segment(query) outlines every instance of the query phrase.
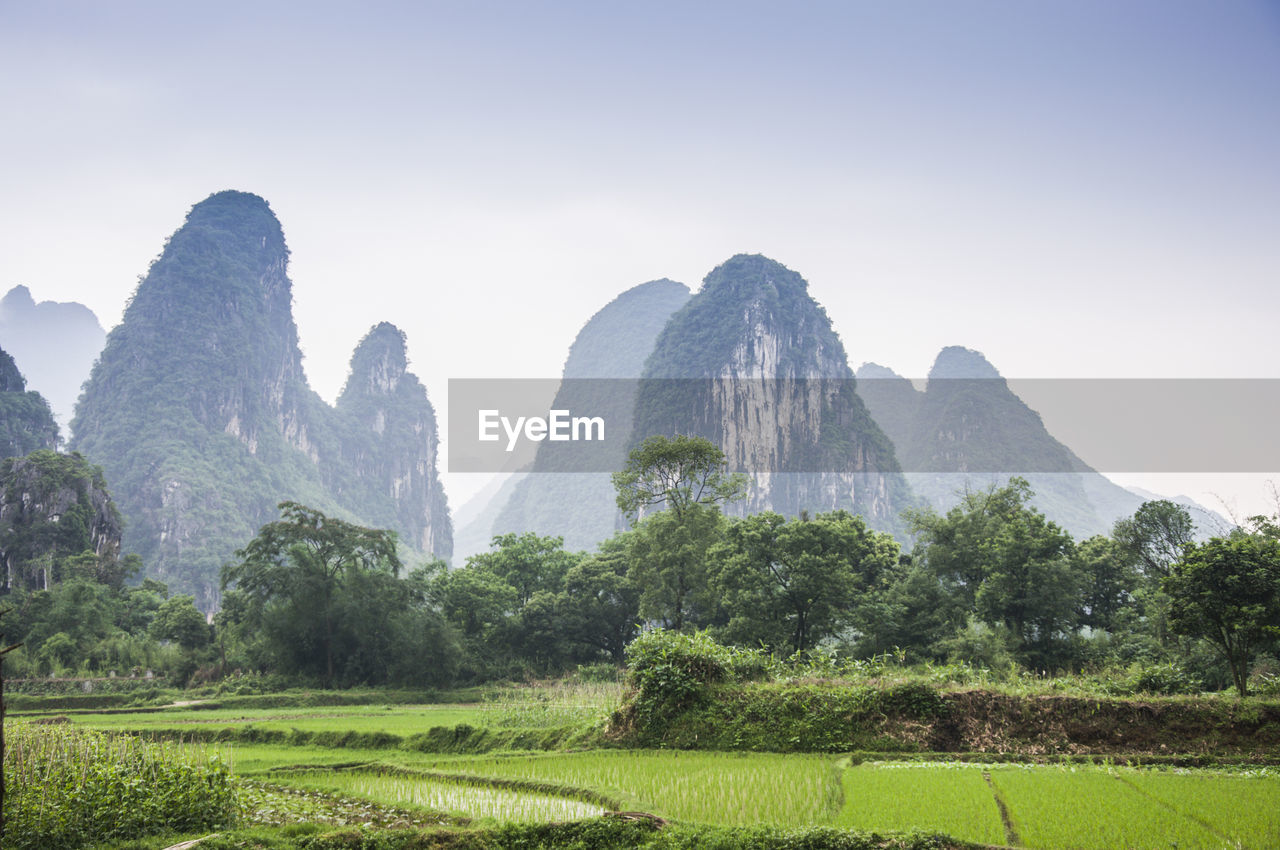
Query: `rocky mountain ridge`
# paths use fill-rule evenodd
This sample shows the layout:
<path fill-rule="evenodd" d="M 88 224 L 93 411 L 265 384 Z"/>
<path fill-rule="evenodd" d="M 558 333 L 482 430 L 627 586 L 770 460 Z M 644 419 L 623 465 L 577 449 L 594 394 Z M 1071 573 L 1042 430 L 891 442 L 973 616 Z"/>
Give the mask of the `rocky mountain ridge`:
<path fill-rule="evenodd" d="M 1150 496 L 1132 492 L 1110 481 L 1050 434 L 1039 414 L 1019 398 L 994 366 L 979 352 L 956 345 L 941 349 L 930 372 L 924 391 L 916 388 L 912 381 L 879 364 L 867 363 L 858 368 L 859 389 L 873 415 L 893 440 L 906 477 L 915 493 L 941 511 L 956 505 L 962 492 L 992 485 L 1003 486 L 1012 474 L 1026 478 L 1034 491 L 1033 505 L 1080 540 L 1098 534 L 1109 534 L 1116 519 L 1132 515 Z M 1197 506 L 1197 524 L 1207 525 L 1212 514 Z"/>
<path fill-rule="evenodd" d="M 773 510 L 788 516 L 843 508 L 864 515 L 879 528 L 894 528 L 901 510 L 912 502 L 910 493 L 900 475 L 892 444 L 871 417 L 857 391 L 844 348 L 824 310 L 809 296 L 807 283 L 799 274 L 762 255 L 736 255 L 708 274 L 700 290 L 665 326 L 646 364 L 636 408 L 635 442 L 653 434 L 698 434 L 723 448 L 731 470 L 748 471 L 752 481 L 745 501 L 729 509 L 736 514 Z"/>
<path fill-rule="evenodd" d="M 691 298 L 687 286 L 665 278 L 634 286 L 607 303 L 586 322 L 569 349 L 553 408 L 584 410 L 603 416 L 616 427 L 630 428 L 638 380 L 656 339 L 671 315 Z M 517 473 L 507 479 L 461 535 L 459 558 L 485 550 L 494 534 L 531 531 L 564 537 L 567 549 L 591 549 L 616 531 L 618 522 L 614 491 L 609 472 L 548 472 L 547 456 L 555 451 L 549 443 L 540 448 L 532 473 Z M 619 469 L 625 463 L 625 440 L 618 440 L 613 465 Z"/>
<path fill-rule="evenodd" d="M 126 521 L 125 547 L 140 554 L 149 572 L 178 591 L 193 593 L 205 611 L 218 606 L 218 570 L 266 522 L 275 518 L 277 502 L 291 499 L 357 521 L 396 529 L 408 547 L 447 559 L 453 538 L 436 465 L 438 442 L 434 412 L 420 383 L 407 370 L 403 335 L 391 325 L 377 325 L 356 349 L 347 386 L 336 408 L 325 403 L 307 384 L 292 313 L 292 286 L 283 229 L 264 199 L 228 190 L 196 204 L 137 287 L 120 325 L 111 331 L 77 406 L 72 447 L 102 466 Z"/>

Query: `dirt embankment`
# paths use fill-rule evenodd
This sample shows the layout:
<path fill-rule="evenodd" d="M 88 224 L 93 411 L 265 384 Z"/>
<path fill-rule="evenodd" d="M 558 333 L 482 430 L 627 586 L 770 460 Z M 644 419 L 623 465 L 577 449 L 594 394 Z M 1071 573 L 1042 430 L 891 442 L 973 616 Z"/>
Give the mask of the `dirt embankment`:
<path fill-rule="evenodd" d="M 866 686 L 773 684 L 710 687 L 697 702 L 672 712 L 652 712 L 644 717 L 632 704 L 617 712 L 607 736 L 623 746 L 661 746 L 677 748 L 798 752 L 907 752 L 1141 755 L 1213 755 L 1276 758 L 1280 753 L 1280 702 L 1241 701 L 1215 697 L 1133 699 L 1062 696 L 1019 696 L 979 690 L 944 692 L 917 683 L 880 689 Z"/>
<path fill-rule="evenodd" d="M 1189 754 L 1212 753 L 1275 755 L 1280 747 L 1280 704 L 1196 698 L 1152 700 L 1091 699 L 1065 696 L 1019 697 L 980 691 L 965 691 L 943 695 L 948 710 L 931 724 L 928 748 L 939 751 L 963 751 L 1045 753 Z"/>

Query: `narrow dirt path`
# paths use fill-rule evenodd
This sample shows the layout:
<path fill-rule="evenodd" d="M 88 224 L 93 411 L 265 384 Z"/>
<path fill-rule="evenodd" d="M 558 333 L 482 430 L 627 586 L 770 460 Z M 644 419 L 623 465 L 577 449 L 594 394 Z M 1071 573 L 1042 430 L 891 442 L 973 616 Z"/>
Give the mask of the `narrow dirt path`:
<path fill-rule="evenodd" d="M 1013 824 L 1006 804 L 999 791 L 994 784 L 989 772 L 984 771 L 982 775 L 991 790 L 1003 824 L 1006 838 L 1006 844 L 1011 847 L 1022 847 L 1020 838 Z"/>

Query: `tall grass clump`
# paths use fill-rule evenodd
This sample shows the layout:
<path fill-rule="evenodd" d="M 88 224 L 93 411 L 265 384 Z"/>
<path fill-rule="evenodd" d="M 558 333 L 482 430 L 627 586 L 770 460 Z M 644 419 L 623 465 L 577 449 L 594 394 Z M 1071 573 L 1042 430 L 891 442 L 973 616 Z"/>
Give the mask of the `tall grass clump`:
<path fill-rule="evenodd" d="M 7 850 L 46 848 L 74 848 L 100 841 L 223 827 L 233 823 L 237 814 L 237 798 L 230 767 L 220 755 L 172 743 L 152 743 L 128 736 L 115 737 L 67 725 L 16 724 L 8 730 L 4 767 L 7 792 L 4 800 L 5 830 L 3 845 Z"/>
<path fill-rule="evenodd" d="M 488 720 L 492 725 L 504 728 L 544 728 L 604 722 L 621 704 L 624 686 L 618 681 L 604 682 L 569 680 L 562 680 L 547 684 L 503 688 L 486 695 L 485 708 L 489 711 Z"/>

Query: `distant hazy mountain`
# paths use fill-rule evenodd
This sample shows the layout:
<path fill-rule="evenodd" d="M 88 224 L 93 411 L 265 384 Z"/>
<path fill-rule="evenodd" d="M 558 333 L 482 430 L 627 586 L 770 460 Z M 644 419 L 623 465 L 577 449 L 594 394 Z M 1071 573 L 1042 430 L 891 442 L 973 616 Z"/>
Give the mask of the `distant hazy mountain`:
<path fill-rule="evenodd" d="M 287 274 L 288 253 L 279 221 L 262 198 L 241 192 L 221 192 L 194 206 L 138 287 L 119 326 L 112 330 L 77 407 L 72 446 L 100 465 L 126 521 L 124 546 L 142 556 L 148 573 L 195 597 L 206 611 L 217 604 L 219 568 L 268 521 L 278 517 L 277 502 L 290 499 L 369 525 L 396 529 L 405 544 L 421 552 L 449 557 L 452 537 L 446 503 L 437 472 L 438 439 L 434 412 L 419 381 L 407 371 L 403 333 L 386 323 L 373 327 L 352 356 L 350 376 L 335 409 L 326 404 L 306 383 L 291 308 L 291 282 Z"/>
<path fill-rule="evenodd" d="M 1035 492 L 1034 505 L 1078 539 L 1109 533 L 1115 520 L 1132 514 L 1148 498 L 1121 487 L 1095 471 L 1047 431 L 1040 416 L 1013 393 L 994 366 L 981 353 L 957 346 L 944 348 L 936 359 L 924 391 L 918 391 L 910 381 L 880 365 L 868 363 L 858 369 L 859 389 L 873 416 L 891 437 L 912 490 L 940 510 L 951 508 L 964 490 L 1004 484 L 1012 474 L 1026 478 Z M 1208 522 L 1208 512 L 1196 505 Z"/>
<path fill-rule="evenodd" d="M 605 385 L 564 384 L 555 398 L 554 408 L 588 410 L 613 422 L 630 422 L 635 386 L 632 380 L 638 378 L 658 336 L 672 314 L 690 299 L 689 289 L 682 284 L 664 278 L 628 289 L 596 313 L 581 329 L 570 348 L 562 377 L 569 380 L 599 378 L 628 379 Z M 500 533 L 532 531 L 542 534 L 563 536 L 568 549 L 590 549 L 616 531 L 615 494 L 607 472 L 541 472 L 536 461 L 533 474 L 513 474 L 482 504 L 472 510 L 472 516 L 464 526 L 461 519 L 455 547 L 455 563 L 488 548 L 491 537 Z M 625 441 L 619 441 L 614 462 L 619 470 L 625 462 Z M 584 399 L 581 394 L 603 390 L 598 398 Z"/>
<path fill-rule="evenodd" d="M 26 381 L 12 357 L 5 350 L 0 350 L 0 458 L 11 457 L 21 457 L 39 449 L 55 449 L 59 440 L 59 430 L 47 402 L 40 393 L 26 390 Z"/>
<path fill-rule="evenodd" d="M 74 302 L 35 301 L 26 286 L 15 286 L 0 301 L 0 344 L 20 363 L 31 390 L 37 391 L 47 399 L 53 413 L 64 429 L 70 423 L 83 382 L 88 378 L 94 360 L 102 349 L 106 335 L 94 313 L 84 305 Z"/>
<path fill-rule="evenodd" d="M 868 412 L 855 388 L 845 351 L 824 310 L 810 296 L 804 278 L 767 257 L 739 254 L 710 272 L 697 294 L 666 324 L 646 365 L 636 412 L 634 442 L 653 434 L 699 434 L 723 448 L 731 468 L 752 472 L 752 485 L 745 502 L 731 508 L 735 513 L 773 510 L 786 515 L 843 508 L 862 515 L 879 528 L 894 528 L 900 511 L 911 503 L 910 491 L 899 473 L 892 444 Z"/>

